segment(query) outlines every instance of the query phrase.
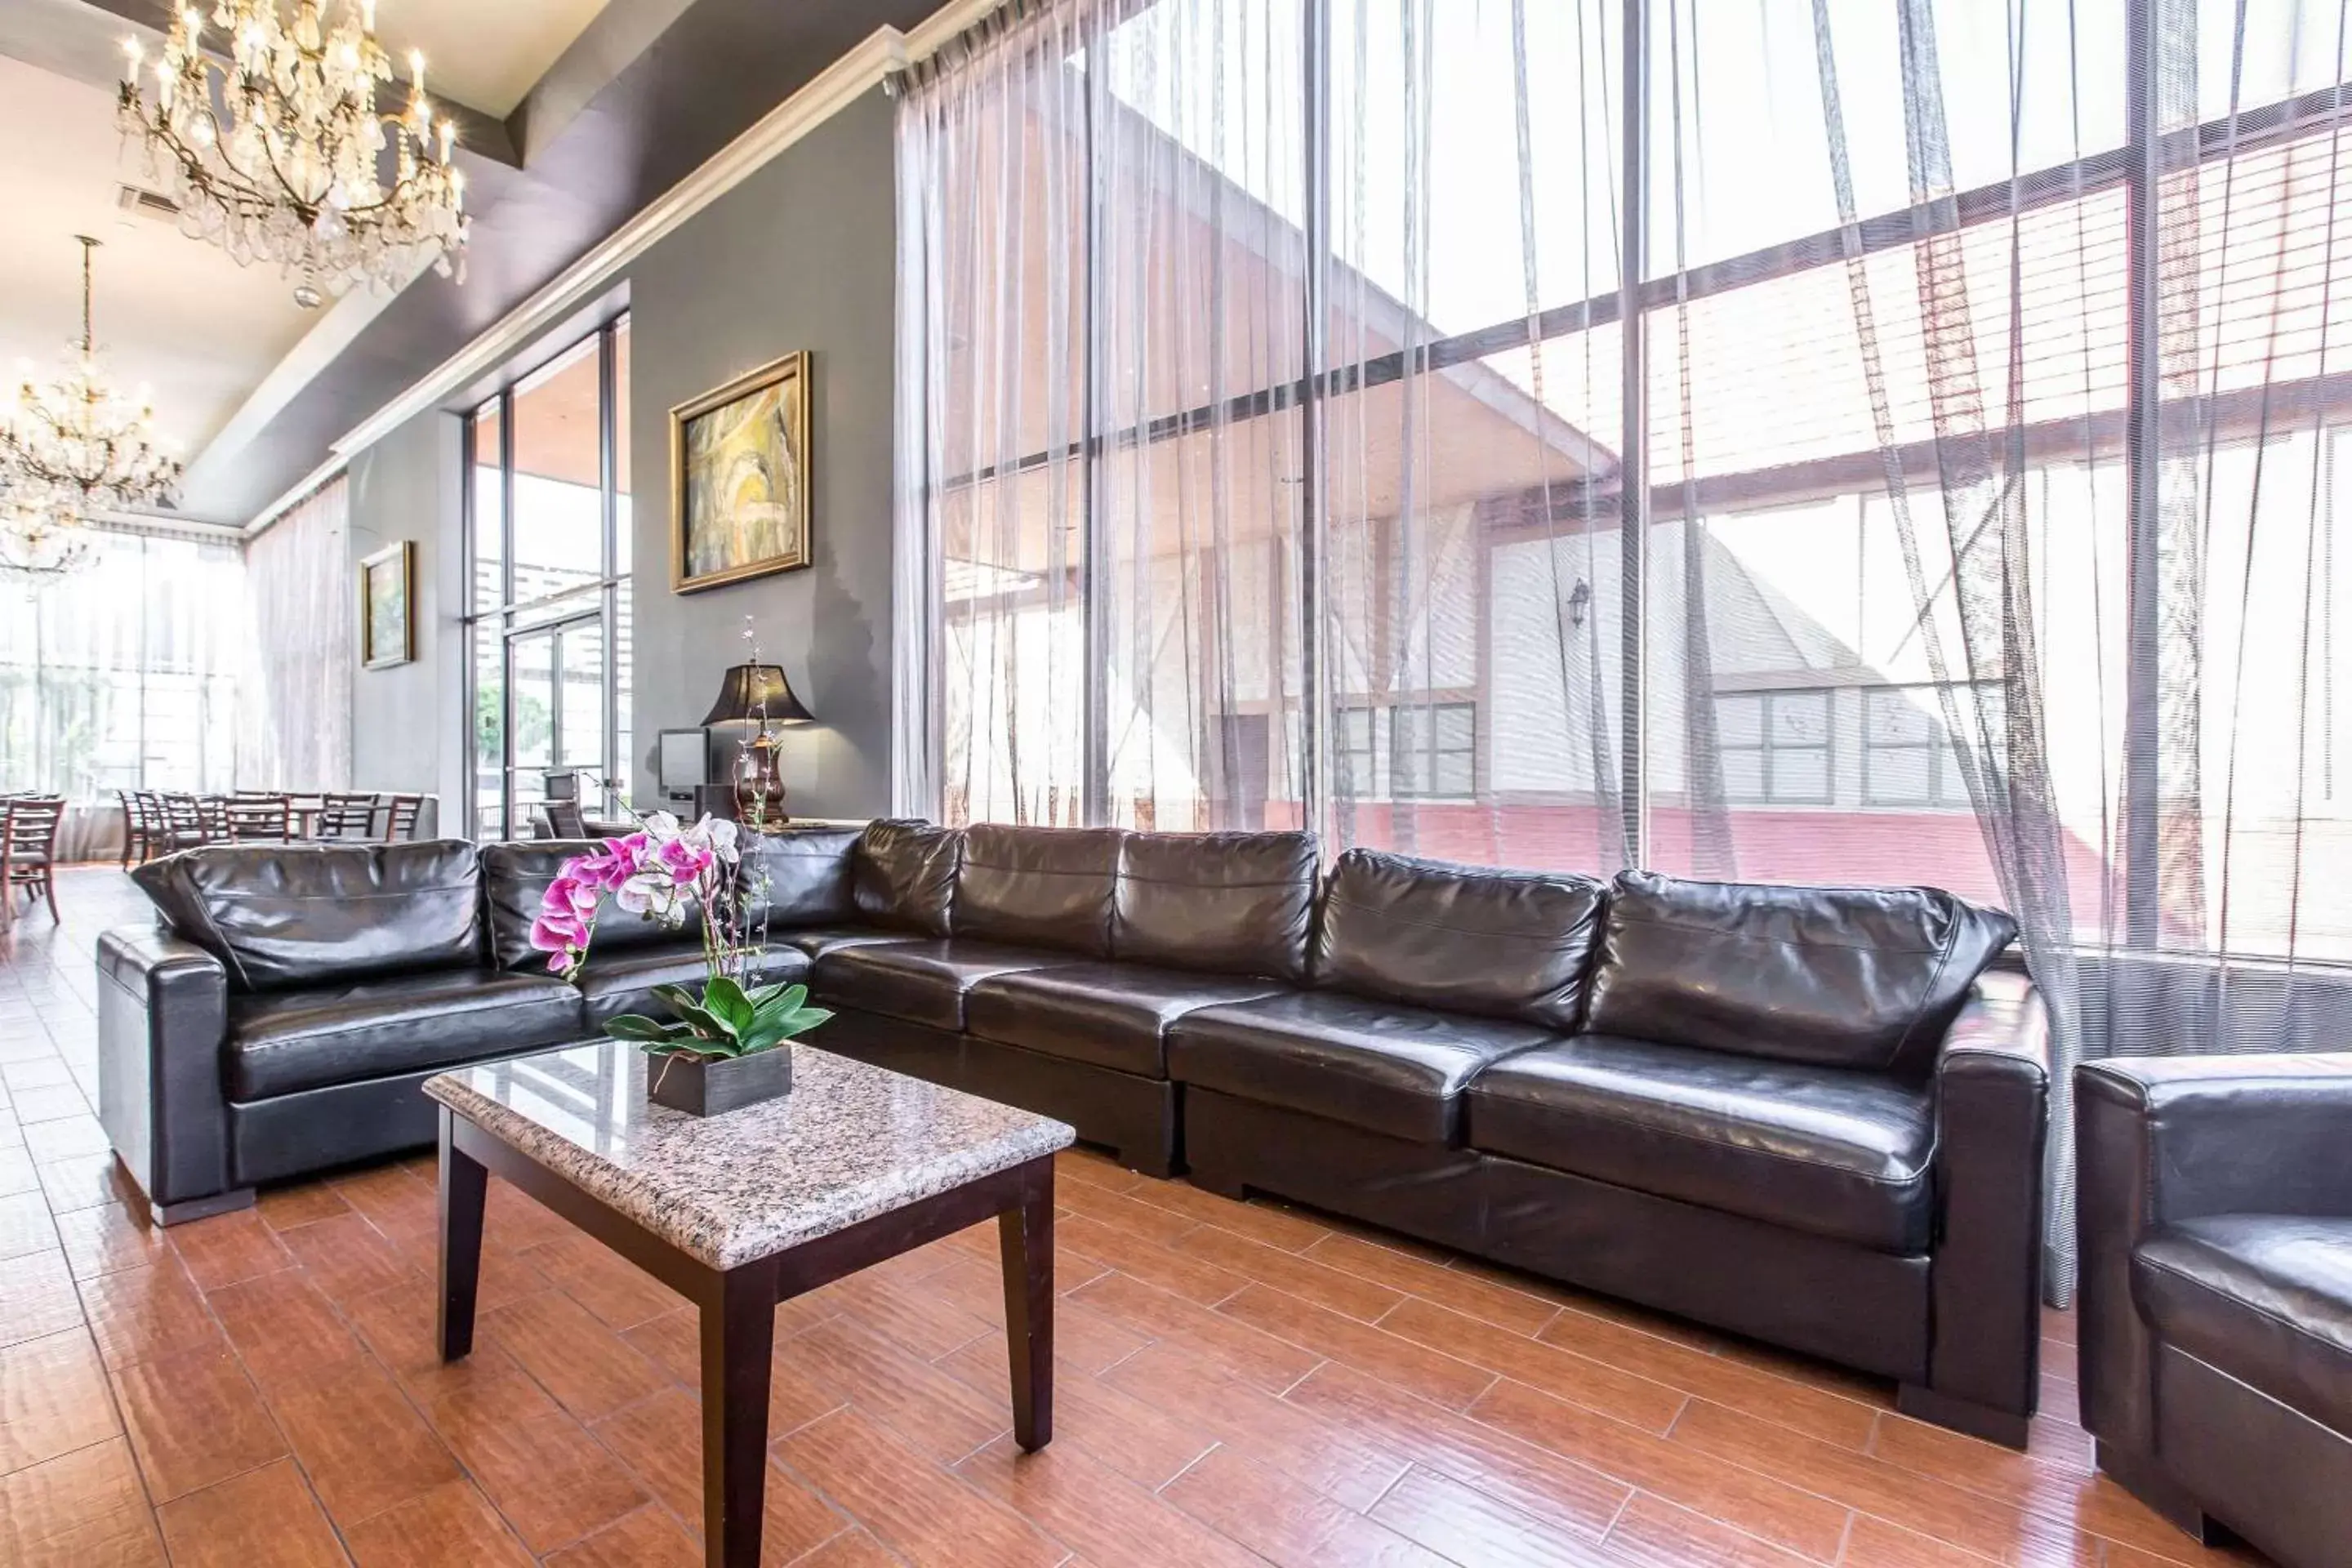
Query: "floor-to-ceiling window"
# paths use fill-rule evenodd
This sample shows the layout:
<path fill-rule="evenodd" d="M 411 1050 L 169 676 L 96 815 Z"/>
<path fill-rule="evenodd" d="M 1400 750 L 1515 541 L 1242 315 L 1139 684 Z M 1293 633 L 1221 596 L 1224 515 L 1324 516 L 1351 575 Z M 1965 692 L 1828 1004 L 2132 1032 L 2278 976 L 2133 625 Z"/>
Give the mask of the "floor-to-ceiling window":
<path fill-rule="evenodd" d="M 910 342 L 929 345 L 913 453 L 941 564 L 928 671 L 937 741 L 920 806 L 957 818 L 1234 826 L 1304 821 L 1336 840 L 1469 859 L 1775 880 L 1937 882 L 1991 901 L 2020 896 L 1995 818 L 2029 807 L 2050 826 L 2044 869 L 2072 884 L 2071 925 L 2147 945 L 2351 958 L 2352 825 L 2332 744 L 2352 670 L 2333 612 L 2352 557 L 2334 547 L 2352 326 L 2352 129 L 2340 0 L 1935 0 L 1717 6 L 1705 0 L 1062 1 L 998 33 L 974 66 L 918 69 L 903 118 Z"/>
<path fill-rule="evenodd" d="M 0 582 L 0 789 L 54 792 L 79 801 L 104 798 L 118 789 L 227 790 L 236 781 L 236 701 L 245 639 L 243 563 L 236 542 L 101 531 L 94 535 L 95 561 L 82 572 L 37 588 Z"/>
<path fill-rule="evenodd" d="M 625 805 L 630 750 L 629 474 L 625 435 L 629 327 L 624 316 L 478 406 L 466 422 L 471 695 L 468 725 L 473 768 L 472 826 L 477 837 L 526 835 L 551 773 L 574 773 L 583 803 L 592 813 Z"/>

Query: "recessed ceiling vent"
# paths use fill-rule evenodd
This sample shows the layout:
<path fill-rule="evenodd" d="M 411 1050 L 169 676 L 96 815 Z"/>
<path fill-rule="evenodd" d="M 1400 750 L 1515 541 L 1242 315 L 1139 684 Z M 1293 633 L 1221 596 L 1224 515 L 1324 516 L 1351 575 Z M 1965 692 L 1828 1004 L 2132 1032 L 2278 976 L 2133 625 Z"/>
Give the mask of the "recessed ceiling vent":
<path fill-rule="evenodd" d="M 118 186 L 117 206 L 128 216 L 176 224 L 181 212 L 180 207 L 168 197 L 159 193 L 125 184 Z"/>

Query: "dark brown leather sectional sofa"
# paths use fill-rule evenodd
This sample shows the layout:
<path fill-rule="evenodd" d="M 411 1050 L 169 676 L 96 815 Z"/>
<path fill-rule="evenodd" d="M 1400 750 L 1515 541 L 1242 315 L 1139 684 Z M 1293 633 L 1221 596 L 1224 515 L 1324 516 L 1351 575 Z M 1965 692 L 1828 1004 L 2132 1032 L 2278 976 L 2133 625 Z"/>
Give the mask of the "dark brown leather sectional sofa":
<path fill-rule="evenodd" d="M 1183 835 L 889 822 L 776 839 L 749 863 L 777 978 L 802 976 L 837 1015 L 814 1044 L 1060 1117 L 1136 1168 L 1228 1193 L 1271 1193 L 1898 1379 L 1905 1409 L 2015 1445 L 2035 1404 L 2048 1060 L 2042 1006 L 2023 975 L 1988 968 L 2014 935 L 2009 919 L 1935 890 L 1776 888 L 1480 869 L 1350 849 L 1325 874 L 1308 834 Z M 698 973 L 698 942 L 606 921 L 568 1018 L 525 1030 L 447 1012 L 403 1035 L 400 988 L 546 991 L 543 961 L 522 940 L 541 889 L 573 844 L 487 847 L 470 946 L 436 931 L 437 979 L 398 974 L 400 942 L 336 926 L 335 950 L 368 950 L 307 993 L 291 973 L 235 977 L 236 935 L 205 930 L 208 900 L 253 912 L 256 880 L 284 894 L 319 884 L 318 862 L 224 863 L 162 901 L 179 933 L 110 932 L 100 953 L 105 1118 L 127 1163 L 161 1205 L 203 1205 L 257 1182 L 429 1140 L 432 1119 L 415 1086 L 440 1065 L 544 1045 L 646 1002 L 646 986 Z M 248 1020 L 288 1007 L 319 1020 L 285 1093 L 247 1098 L 262 1047 Z M 540 1016 L 517 993 L 508 1020 Z"/>

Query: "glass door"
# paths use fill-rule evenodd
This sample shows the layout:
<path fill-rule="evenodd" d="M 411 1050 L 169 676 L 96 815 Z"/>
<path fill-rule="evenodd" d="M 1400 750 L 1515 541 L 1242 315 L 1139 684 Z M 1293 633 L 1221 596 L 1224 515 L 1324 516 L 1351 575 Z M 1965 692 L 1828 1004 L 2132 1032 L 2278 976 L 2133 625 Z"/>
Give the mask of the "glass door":
<path fill-rule="evenodd" d="M 551 772 L 577 772 L 581 808 L 593 815 L 606 808 L 617 783 L 606 774 L 608 721 L 604 626 L 601 611 L 508 634 L 509 700 L 505 719 L 507 761 L 503 770 L 504 816 L 519 834 L 530 826 L 532 811 L 546 801 L 545 776 Z"/>

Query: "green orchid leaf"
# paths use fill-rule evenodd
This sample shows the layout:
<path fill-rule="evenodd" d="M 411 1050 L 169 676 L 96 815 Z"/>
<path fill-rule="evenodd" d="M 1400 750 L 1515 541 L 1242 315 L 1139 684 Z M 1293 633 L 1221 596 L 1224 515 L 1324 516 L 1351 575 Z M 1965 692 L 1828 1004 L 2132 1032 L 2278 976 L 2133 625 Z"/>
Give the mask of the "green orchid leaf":
<path fill-rule="evenodd" d="M 738 982 L 726 975 L 714 975 L 708 981 L 702 1004 L 704 1010 L 728 1023 L 730 1032 L 739 1036 L 752 1024 L 756 1010 Z"/>
<path fill-rule="evenodd" d="M 607 1035 L 617 1039 L 635 1041 L 662 1041 L 686 1037 L 690 1033 L 683 1025 L 665 1022 L 640 1015 L 624 1014 L 608 1020 L 604 1026 Z"/>
<path fill-rule="evenodd" d="M 731 1022 L 709 1012 L 698 1003 L 672 1001 L 671 1005 L 695 1035 L 713 1043 L 734 1040 L 738 1031 Z"/>

